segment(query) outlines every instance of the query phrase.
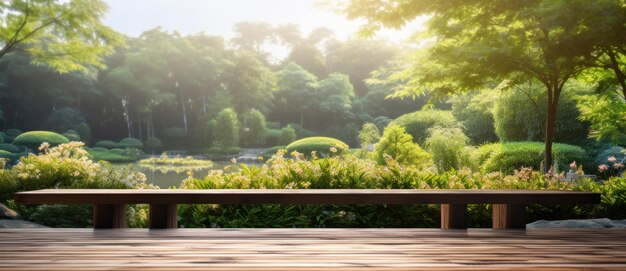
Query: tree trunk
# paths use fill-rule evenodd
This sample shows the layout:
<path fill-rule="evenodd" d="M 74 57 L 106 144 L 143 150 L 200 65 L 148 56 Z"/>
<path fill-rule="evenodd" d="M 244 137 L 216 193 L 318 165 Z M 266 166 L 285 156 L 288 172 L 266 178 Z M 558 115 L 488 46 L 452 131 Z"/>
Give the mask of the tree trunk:
<path fill-rule="evenodd" d="M 611 66 L 616 76 L 616 78 L 622 89 L 622 93 L 625 99 L 626 99 L 626 77 L 619 67 L 616 57 L 613 51 L 611 50 L 607 50 L 607 54 L 609 57 L 611 61 Z"/>
<path fill-rule="evenodd" d="M 553 87 L 548 87 L 547 92 L 548 96 L 547 113 L 545 125 L 545 137 L 544 144 L 545 142 L 544 155 L 544 173 L 550 172 L 553 166 L 552 153 L 552 147 L 554 139 L 554 135 L 556 115 L 557 111 L 559 98 L 561 90 L 557 85 Z"/>

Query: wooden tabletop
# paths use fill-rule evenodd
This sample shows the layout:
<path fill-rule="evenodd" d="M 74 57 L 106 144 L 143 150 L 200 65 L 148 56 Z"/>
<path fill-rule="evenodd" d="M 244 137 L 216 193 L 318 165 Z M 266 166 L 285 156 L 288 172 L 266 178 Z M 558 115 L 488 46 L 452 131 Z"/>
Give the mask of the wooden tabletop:
<path fill-rule="evenodd" d="M 189 270 L 379 270 L 405 271 L 410 270 L 626 270 L 626 229 L 531 229 L 526 231 L 512 230 L 493 231 L 489 229 L 451 230 L 427 229 L 189 229 L 167 230 L 130 229 L 106 230 L 74 229 L 0 229 L 0 270 Z"/>
<path fill-rule="evenodd" d="M 224 204 L 493 204 L 589 204 L 600 203 L 600 194 L 587 192 L 555 190 L 499 190 L 477 189 L 454 189 L 450 190 L 436 189 L 421 190 L 417 189 L 246 189 L 224 190 L 220 189 L 202 190 L 163 189 L 147 190 L 123 189 L 47 189 L 15 193 L 15 199 L 16 203 L 27 204 L 128 204 L 143 203 L 162 204 L 193 203 Z"/>

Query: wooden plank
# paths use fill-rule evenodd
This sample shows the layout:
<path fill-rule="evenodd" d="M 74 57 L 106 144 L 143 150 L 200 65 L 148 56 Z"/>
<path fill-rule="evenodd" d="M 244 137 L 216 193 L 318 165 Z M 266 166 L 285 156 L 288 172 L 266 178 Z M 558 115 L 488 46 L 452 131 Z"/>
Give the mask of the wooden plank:
<path fill-rule="evenodd" d="M 113 228 L 127 228 L 126 215 L 126 205 L 122 204 L 95 204 L 93 212 L 94 217 L 93 220 L 94 228 L 98 229 Z"/>
<path fill-rule="evenodd" d="M 526 229 L 526 214 L 525 205 L 517 204 L 492 204 L 492 217 L 493 229 Z"/>
<path fill-rule="evenodd" d="M 152 229 L 161 229 L 168 228 L 173 229 L 177 228 L 177 219 L 178 221 L 177 212 L 177 204 L 150 204 L 149 219 L 149 227 Z"/>
<path fill-rule="evenodd" d="M 25 204 L 79 204 L 83 203 L 102 204 L 137 204 L 141 203 L 162 204 L 199 204 L 203 203 L 210 204 L 426 204 L 430 203 L 445 204 L 554 204 L 589 204 L 600 203 L 600 194 L 586 192 L 551 190 L 494 190 L 472 189 L 444 190 L 431 189 L 427 190 L 405 189 L 295 189 L 291 190 L 277 189 L 223 190 L 130 190 L 66 189 L 50 189 L 15 193 L 15 198 L 16 203 Z"/>
<path fill-rule="evenodd" d="M 467 229 L 467 223 L 468 217 L 467 208 L 467 204 L 441 204 L 441 229 Z"/>
<path fill-rule="evenodd" d="M 188 229 L 168 230 L 124 229 L 114 230 L 58 229 L 0 229 L 0 270 L 257 270 L 481 270 L 626 270 L 626 229 L 530 229 L 526 231 L 478 229 L 462 230 L 415 229 Z"/>

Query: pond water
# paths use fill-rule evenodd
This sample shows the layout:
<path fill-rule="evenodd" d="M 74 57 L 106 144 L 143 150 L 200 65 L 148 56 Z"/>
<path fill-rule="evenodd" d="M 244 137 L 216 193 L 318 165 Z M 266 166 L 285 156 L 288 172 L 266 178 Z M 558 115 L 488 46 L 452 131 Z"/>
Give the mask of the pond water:
<path fill-rule="evenodd" d="M 138 163 L 129 163 L 125 164 L 113 164 L 113 167 L 122 170 L 130 169 L 139 171 L 145 174 L 147 178 L 147 182 L 154 184 L 161 188 L 166 188 L 174 186 L 179 187 L 182 181 L 187 178 L 187 171 L 184 169 L 176 171 L 175 169 L 166 172 L 159 170 L 155 170 L 148 168 L 139 166 Z M 205 168 L 198 170 L 194 170 L 193 173 L 194 177 L 198 178 L 202 178 L 208 174 L 209 170 L 214 170 L 223 169 L 227 165 L 232 165 L 232 162 L 228 161 L 213 161 L 213 166 L 209 168 Z"/>

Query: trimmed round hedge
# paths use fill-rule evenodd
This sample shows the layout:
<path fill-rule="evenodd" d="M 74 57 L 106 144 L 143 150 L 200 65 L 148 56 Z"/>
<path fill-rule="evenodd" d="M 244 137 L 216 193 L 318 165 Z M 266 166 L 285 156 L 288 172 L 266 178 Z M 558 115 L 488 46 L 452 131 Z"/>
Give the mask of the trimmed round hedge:
<path fill-rule="evenodd" d="M 46 142 L 50 144 L 50 146 L 57 146 L 57 145 L 70 142 L 66 137 L 60 134 L 48 131 L 31 131 L 18 135 L 13 142 L 14 145 L 24 146 L 29 148 L 33 150 L 38 150 L 38 149 L 42 143 Z"/>
<path fill-rule="evenodd" d="M 7 152 L 15 153 L 19 153 L 21 151 L 19 147 L 12 144 L 7 143 L 3 143 L 1 144 L 0 145 L 0 150 L 9 151 Z"/>
<path fill-rule="evenodd" d="M 123 148 L 135 148 L 139 149 L 143 148 L 143 144 L 139 139 L 133 138 L 123 138 L 117 145 Z"/>
<path fill-rule="evenodd" d="M 104 140 L 96 142 L 95 147 L 99 147 L 107 149 L 121 148 L 120 147 L 118 144 L 118 143 L 108 140 Z"/>
<path fill-rule="evenodd" d="M 428 136 L 428 130 L 433 127 L 450 128 L 456 128 L 461 127 L 461 123 L 454 117 L 451 111 L 437 110 L 431 109 L 429 110 L 424 110 L 406 114 L 400 116 L 391 122 L 390 125 L 395 124 L 404 127 L 406 132 L 410 134 L 413 138 L 413 141 L 423 147 L 425 141 Z"/>
<path fill-rule="evenodd" d="M 314 151 L 316 151 L 318 155 L 327 155 L 332 152 L 330 150 L 333 146 L 337 150 L 336 154 L 341 154 L 347 152 L 349 148 L 348 145 L 340 140 L 328 137 L 308 137 L 293 142 L 286 147 L 288 154 L 294 151 L 296 151 L 308 156 Z"/>
<path fill-rule="evenodd" d="M 493 172 L 500 171 L 509 174 L 522 167 L 529 167 L 539 170 L 544 157 L 544 142 L 509 142 L 507 143 L 496 143 L 484 145 L 478 148 L 478 160 L 483 160 L 482 169 L 485 172 Z M 558 162 L 558 172 L 563 171 L 567 171 L 570 163 L 575 161 L 580 165 L 587 164 L 589 160 L 584 150 L 577 146 L 572 145 L 555 143 L 553 146 L 553 156 Z"/>
<path fill-rule="evenodd" d="M 163 143 L 162 142 L 159 138 L 155 137 L 151 137 L 147 139 L 145 143 L 146 148 L 153 150 L 159 149 L 163 147 Z"/>
<path fill-rule="evenodd" d="M 12 153 L 4 150 L 0 150 L 0 158 L 8 159 L 9 160 L 13 160 L 15 158 L 15 154 Z"/>

